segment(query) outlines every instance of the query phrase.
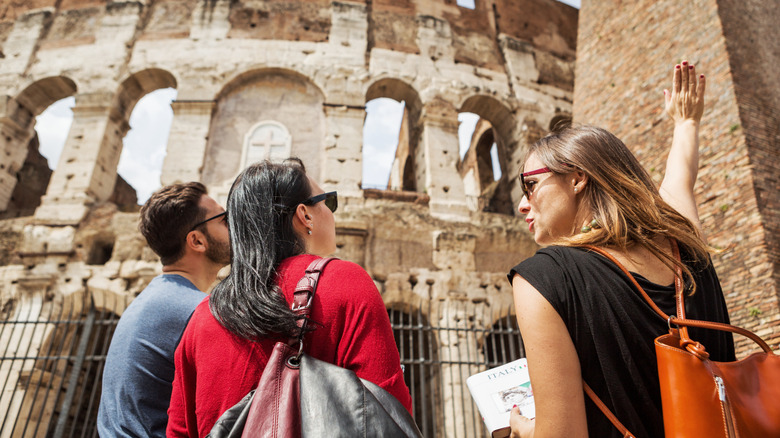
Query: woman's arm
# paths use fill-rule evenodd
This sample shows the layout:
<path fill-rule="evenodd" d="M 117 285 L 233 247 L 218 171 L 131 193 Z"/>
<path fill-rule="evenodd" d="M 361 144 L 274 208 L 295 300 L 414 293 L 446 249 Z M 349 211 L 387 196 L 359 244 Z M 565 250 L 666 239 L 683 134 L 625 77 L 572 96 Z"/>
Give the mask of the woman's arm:
<path fill-rule="evenodd" d="M 513 410 L 510 422 L 512 429 L 512 438 L 541 437 L 588 437 L 584 396 L 579 358 L 564 322 L 552 306 L 533 286 L 520 276 L 516 274 L 513 279 L 514 300 L 519 327 L 524 343 L 535 402 L 536 420 L 529 420 L 519 414 L 518 410 Z"/>
<path fill-rule="evenodd" d="M 699 124 L 703 113 L 705 85 L 704 74 L 697 78 L 694 66 L 683 61 L 682 65 L 675 66 L 672 90 L 664 90 L 666 112 L 673 119 L 675 127 L 671 147 L 667 161 L 665 176 L 659 189 L 662 199 L 693 223 L 700 232 L 701 226 L 694 194 L 694 188 L 698 173 L 699 159 Z"/>

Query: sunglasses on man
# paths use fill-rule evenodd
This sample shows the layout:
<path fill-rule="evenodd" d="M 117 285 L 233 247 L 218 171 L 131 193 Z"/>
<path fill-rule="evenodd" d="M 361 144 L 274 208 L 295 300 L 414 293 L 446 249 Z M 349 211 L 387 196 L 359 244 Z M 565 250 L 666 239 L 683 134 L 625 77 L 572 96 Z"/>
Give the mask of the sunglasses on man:
<path fill-rule="evenodd" d="M 220 218 L 226 215 L 228 213 L 224 211 L 214 216 L 208 218 L 195 224 L 195 225 L 191 227 L 190 232 L 195 230 L 198 227 L 207 223 L 212 220 Z"/>
<path fill-rule="evenodd" d="M 338 199 L 336 190 L 331 192 L 328 192 L 318 195 L 313 196 L 303 201 L 302 204 L 311 206 L 319 202 L 324 201 L 326 206 L 331 212 L 336 212 L 338 205 Z"/>

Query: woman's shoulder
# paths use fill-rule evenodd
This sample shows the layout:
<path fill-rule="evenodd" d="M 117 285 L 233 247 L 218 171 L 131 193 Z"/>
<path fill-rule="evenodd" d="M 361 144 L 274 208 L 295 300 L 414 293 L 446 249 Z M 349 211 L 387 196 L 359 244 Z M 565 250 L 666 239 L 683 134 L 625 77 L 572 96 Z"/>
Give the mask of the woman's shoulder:
<path fill-rule="evenodd" d="M 515 274 L 518 274 L 528 280 L 532 277 L 537 278 L 548 278 L 557 279 L 569 275 L 568 273 L 572 271 L 581 271 L 583 267 L 593 265 L 595 254 L 585 248 L 565 246 L 549 246 L 540 249 L 532 256 L 523 260 L 513 267 L 508 274 L 509 281 L 512 282 Z"/>
<path fill-rule="evenodd" d="M 368 276 L 365 270 L 359 265 L 353 262 L 333 257 L 323 270 L 323 277 L 326 273 L 337 272 L 343 275 L 347 275 Z M 280 266 L 279 271 L 285 273 L 292 273 L 300 271 L 302 274 L 309 265 L 314 262 L 323 258 L 319 256 L 308 254 L 301 254 L 284 260 Z"/>
<path fill-rule="evenodd" d="M 516 267 L 525 266 L 545 266 L 551 263 L 565 265 L 575 261 L 587 259 L 592 256 L 586 248 L 555 245 L 541 248 L 532 256 L 520 262 Z"/>

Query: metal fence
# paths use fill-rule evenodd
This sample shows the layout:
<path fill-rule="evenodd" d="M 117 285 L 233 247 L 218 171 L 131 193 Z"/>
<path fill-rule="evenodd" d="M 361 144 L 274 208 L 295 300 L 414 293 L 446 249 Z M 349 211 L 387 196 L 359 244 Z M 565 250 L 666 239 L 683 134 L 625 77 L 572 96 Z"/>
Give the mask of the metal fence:
<path fill-rule="evenodd" d="M 127 304 L 124 298 L 116 298 L 114 303 L 106 303 L 102 297 L 97 307 L 92 297 L 79 294 L 66 297 L 31 294 L 10 302 L 0 309 L 0 438 L 21 437 L 96 437 L 96 419 L 100 396 L 102 373 L 109 344 L 122 310 Z M 487 305 L 467 302 L 425 303 L 424 305 L 403 310 L 392 308 L 388 311 L 404 369 L 405 379 L 412 395 L 415 417 L 425 437 L 483 437 L 487 434 L 466 386 L 465 378 L 478 372 L 525 356 L 512 309 L 493 310 Z"/>
<path fill-rule="evenodd" d="M 468 302 L 431 303 L 406 311 L 392 308 L 388 311 L 404 369 L 405 381 L 412 395 L 414 416 L 423 434 L 429 438 L 440 436 L 453 437 L 485 437 L 489 436 L 466 385 L 466 380 L 469 376 L 525 356 L 523 345 L 511 307 L 496 310 L 484 303 L 480 305 Z"/>
<path fill-rule="evenodd" d="M 100 396 L 102 372 L 107 350 L 118 319 L 114 312 L 96 308 L 91 298 L 80 294 L 68 297 L 49 297 L 40 294 L 21 297 L 8 303 L 2 311 L 0 323 L 0 414 L 0 437 L 96 437 L 96 419 Z"/>

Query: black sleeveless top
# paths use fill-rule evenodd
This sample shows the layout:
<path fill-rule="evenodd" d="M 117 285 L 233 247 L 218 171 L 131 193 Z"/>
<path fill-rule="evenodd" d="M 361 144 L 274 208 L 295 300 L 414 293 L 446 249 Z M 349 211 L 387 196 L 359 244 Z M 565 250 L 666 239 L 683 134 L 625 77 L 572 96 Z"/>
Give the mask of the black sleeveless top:
<path fill-rule="evenodd" d="M 554 246 L 541 249 L 533 256 L 513 268 L 508 275 L 510 283 L 516 272 L 538 290 L 551 304 L 566 325 L 579 357 L 583 378 L 624 425 L 638 437 L 664 437 L 660 391 L 653 340 L 668 332 L 667 322 L 649 306 L 622 271 L 612 262 L 599 254 L 580 248 Z M 697 286 L 694 296 L 686 296 L 685 306 L 687 318 L 729 323 L 729 319 L 720 283 L 710 261 L 693 264 L 682 247 L 680 256 L 693 275 Z M 703 344 L 714 361 L 735 361 L 733 338 L 730 333 L 713 330 L 689 328 L 691 338 Z M 637 274 L 632 275 L 661 310 L 668 314 L 675 314 L 674 285 L 658 285 Z M 589 437 L 622 436 L 586 395 L 586 409 Z"/>

